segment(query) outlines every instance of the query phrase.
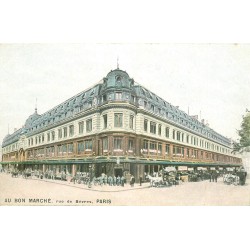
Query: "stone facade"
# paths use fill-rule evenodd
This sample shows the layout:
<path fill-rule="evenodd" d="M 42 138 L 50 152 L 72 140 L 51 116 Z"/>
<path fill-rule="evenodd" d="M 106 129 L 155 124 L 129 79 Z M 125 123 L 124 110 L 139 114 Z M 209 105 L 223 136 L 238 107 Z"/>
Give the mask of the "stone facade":
<path fill-rule="evenodd" d="M 166 166 L 185 166 L 195 168 L 201 166 L 208 167 L 240 167 L 242 163 L 241 159 L 231 153 L 231 140 L 219 134 L 194 117 L 190 116 L 156 95 L 142 86 L 134 82 L 125 71 L 117 69 L 110 72 L 102 81 L 91 88 L 80 93 L 43 114 L 39 115 L 37 111 L 26 120 L 24 127 L 5 137 L 2 144 L 2 163 L 4 167 L 17 166 L 21 169 L 28 167 L 43 170 L 64 171 L 71 176 L 78 172 L 88 172 L 90 165 L 97 177 L 103 173 L 110 175 L 126 175 L 133 174 L 138 182 L 140 176 L 144 177 L 145 172 L 156 172 Z"/>

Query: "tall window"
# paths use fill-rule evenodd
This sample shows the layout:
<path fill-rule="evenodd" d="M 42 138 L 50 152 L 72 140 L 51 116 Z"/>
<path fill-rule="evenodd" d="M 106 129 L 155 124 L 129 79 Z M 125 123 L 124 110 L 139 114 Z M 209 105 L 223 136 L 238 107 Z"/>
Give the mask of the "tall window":
<path fill-rule="evenodd" d="M 108 138 L 106 137 L 102 139 L 103 152 L 107 152 L 108 150 Z"/>
<path fill-rule="evenodd" d="M 144 140 L 143 143 L 143 148 L 147 153 L 148 147 L 148 140 Z"/>
<path fill-rule="evenodd" d="M 144 131 L 147 132 L 148 128 L 148 120 L 144 119 Z"/>
<path fill-rule="evenodd" d="M 114 116 L 114 127 L 122 127 L 123 125 L 123 114 L 121 113 L 115 113 Z"/>
<path fill-rule="evenodd" d="M 60 156 L 62 153 L 62 145 L 58 145 L 57 147 L 57 151 Z"/>
<path fill-rule="evenodd" d="M 186 142 L 189 143 L 189 135 L 187 135 L 186 138 Z"/>
<path fill-rule="evenodd" d="M 63 130 L 63 134 L 64 138 L 67 137 L 67 127 L 64 127 Z"/>
<path fill-rule="evenodd" d="M 92 140 L 86 140 L 85 143 L 85 151 L 92 151 Z"/>
<path fill-rule="evenodd" d="M 50 139 L 50 132 L 48 132 L 47 135 L 47 140 L 49 143 Z"/>
<path fill-rule="evenodd" d="M 160 143 L 158 143 L 158 154 L 161 154 L 162 152 L 162 144 Z"/>
<path fill-rule="evenodd" d="M 156 123 L 152 122 L 150 122 L 150 133 L 156 134 Z"/>
<path fill-rule="evenodd" d="M 53 145 L 50 149 L 51 155 L 54 156 L 55 151 L 55 147 Z"/>
<path fill-rule="evenodd" d="M 128 150 L 133 152 L 134 150 L 134 140 L 133 139 L 129 139 L 128 144 Z"/>
<path fill-rule="evenodd" d="M 150 148 L 150 152 L 152 153 L 156 153 L 156 142 L 150 142 L 149 146 Z"/>
<path fill-rule="evenodd" d="M 159 123 L 158 128 L 158 135 L 161 136 L 161 125 Z"/>
<path fill-rule="evenodd" d="M 175 139 L 175 135 L 176 131 L 174 129 L 173 131 L 173 139 Z"/>
<path fill-rule="evenodd" d="M 147 102 L 145 100 L 144 102 L 144 108 L 148 107 L 147 106 Z"/>
<path fill-rule="evenodd" d="M 52 131 L 51 133 L 52 141 L 56 140 L 55 139 L 55 131 Z"/>
<path fill-rule="evenodd" d="M 63 146 L 62 144 L 62 149 L 63 153 L 67 153 L 67 145 L 65 143 Z"/>
<path fill-rule="evenodd" d="M 86 132 L 91 132 L 92 130 L 92 119 L 90 119 L 86 121 Z"/>
<path fill-rule="evenodd" d="M 75 126 L 71 125 L 69 127 L 69 136 L 73 136 L 74 134 L 74 127 Z"/>
<path fill-rule="evenodd" d="M 77 146 L 78 154 L 84 152 L 84 143 L 82 142 L 78 142 L 78 148 Z"/>
<path fill-rule="evenodd" d="M 114 140 L 114 148 L 115 150 L 120 149 L 121 151 L 122 147 L 122 138 L 115 137 Z"/>
<path fill-rule="evenodd" d="M 122 98 L 122 93 L 120 92 L 116 92 L 115 95 L 115 99 L 117 100 L 121 100 Z"/>
<path fill-rule="evenodd" d="M 79 134 L 83 134 L 84 128 L 84 122 L 83 121 L 78 123 L 79 130 Z"/>
<path fill-rule="evenodd" d="M 42 134 L 42 142 L 44 142 L 44 134 Z"/>
<path fill-rule="evenodd" d="M 184 142 L 184 134 L 183 132 L 181 138 L 182 142 Z"/>
<path fill-rule="evenodd" d="M 68 153 L 73 153 L 73 143 L 69 143 L 71 144 L 68 144 Z"/>
<path fill-rule="evenodd" d="M 132 115 L 130 115 L 129 124 L 129 128 L 132 129 L 134 128 L 134 116 Z"/>
<path fill-rule="evenodd" d="M 103 114 L 103 119 L 104 129 L 108 128 L 107 127 L 107 114 L 105 114 L 104 116 Z"/>
<path fill-rule="evenodd" d="M 181 132 L 177 131 L 177 140 L 180 141 L 180 133 Z"/>
<path fill-rule="evenodd" d="M 170 154 L 170 145 L 168 144 L 166 144 L 165 149 L 165 154 L 168 155 Z"/>
<path fill-rule="evenodd" d="M 169 137 L 169 127 L 166 127 L 165 131 L 165 135 L 168 139 Z"/>

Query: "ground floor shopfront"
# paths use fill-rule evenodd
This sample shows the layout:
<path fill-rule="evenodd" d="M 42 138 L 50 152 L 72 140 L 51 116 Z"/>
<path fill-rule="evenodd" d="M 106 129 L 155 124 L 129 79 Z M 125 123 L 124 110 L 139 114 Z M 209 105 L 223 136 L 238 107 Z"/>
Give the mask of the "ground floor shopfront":
<path fill-rule="evenodd" d="M 65 160 L 38 161 L 14 162 L 2 162 L 2 168 L 7 171 L 11 171 L 16 168 L 20 171 L 23 171 L 28 168 L 33 171 L 37 170 L 43 173 L 48 171 L 52 171 L 56 174 L 63 173 L 70 177 L 74 176 L 78 173 L 91 173 L 91 177 L 92 176 L 98 177 L 105 173 L 108 176 L 124 176 L 127 180 L 132 174 L 135 178 L 136 182 L 139 182 L 141 176 L 144 181 L 147 174 L 153 175 L 158 172 L 167 167 L 174 167 L 178 171 L 184 171 L 213 170 L 220 170 L 222 171 L 229 167 L 236 169 L 240 168 L 242 164 L 209 163 L 193 162 L 181 162 L 165 161 L 161 161 L 138 159 L 129 159 L 117 157 L 107 158 L 96 158 L 98 157 L 81 160 L 77 159 Z"/>

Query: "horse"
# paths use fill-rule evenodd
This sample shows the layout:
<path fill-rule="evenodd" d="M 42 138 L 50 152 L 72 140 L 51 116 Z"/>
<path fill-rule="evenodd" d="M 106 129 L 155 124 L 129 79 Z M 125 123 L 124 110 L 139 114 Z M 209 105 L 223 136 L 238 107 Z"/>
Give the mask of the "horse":
<path fill-rule="evenodd" d="M 147 177 L 150 181 L 151 188 L 152 187 L 157 187 L 162 184 L 163 184 L 163 180 L 162 176 L 159 176 L 153 177 L 148 174 Z"/>

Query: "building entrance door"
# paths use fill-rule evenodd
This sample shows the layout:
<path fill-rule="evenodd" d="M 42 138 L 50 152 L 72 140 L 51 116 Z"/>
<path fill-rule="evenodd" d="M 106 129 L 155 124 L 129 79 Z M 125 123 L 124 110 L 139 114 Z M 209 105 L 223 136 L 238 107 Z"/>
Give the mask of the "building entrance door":
<path fill-rule="evenodd" d="M 114 171 L 115 176 L 117 177 L 119 175 L 121 177 L 123 175 L 122 168 L 115 168 Z"/>

